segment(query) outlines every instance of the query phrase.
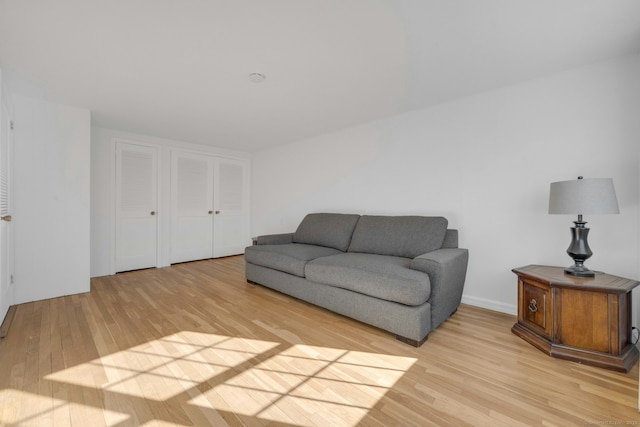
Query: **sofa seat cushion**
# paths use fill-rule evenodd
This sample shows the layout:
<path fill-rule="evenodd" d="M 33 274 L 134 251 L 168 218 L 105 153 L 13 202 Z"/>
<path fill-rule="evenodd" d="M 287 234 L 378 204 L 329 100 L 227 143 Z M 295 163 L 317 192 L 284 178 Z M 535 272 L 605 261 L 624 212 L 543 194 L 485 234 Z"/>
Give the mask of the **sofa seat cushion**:
<path fill-rule="evenodd" d="M 441 248 L 445 237 L 448 221 L 442 217 L 396 216 L 362 216 L 358 222 L 354 231 L 348 251 L 353 252 L 386 255 L 410 258 L 414 258 L 422 254 Z"/>
<path fill-rule="evenodd" d="M 421 305 L 429 299 L 431 289 L 429 277 L 424 272 L 408 269 L 412 259 L 372 254 L 352 253 L 345 253 L 315 259 L 306 264 L 305 275 L 308 280 L 349 290 L 381 299 L 412 306 Z"/>
<path fill-rule="evenodd" d="M 245 249 L 245 260 L 253 264 L 274 269 L 301 277 L 304 277 L 306 263 L 316 258 L 342 253 L 335 249 L 327 247 L 293 243 L 291 244 L 263 245 L 250 246 Z"/>

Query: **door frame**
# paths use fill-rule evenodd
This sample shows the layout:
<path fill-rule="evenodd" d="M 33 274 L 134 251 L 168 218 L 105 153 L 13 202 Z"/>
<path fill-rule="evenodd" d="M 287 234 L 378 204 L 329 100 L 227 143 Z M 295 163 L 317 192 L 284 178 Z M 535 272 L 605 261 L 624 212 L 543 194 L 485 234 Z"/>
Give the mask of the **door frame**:
<path fill-rule="evenodd" d="M 7 113 L 6 122 L 0 123 L 0 132 L 5 125 L 7 128 L 7 150 L 6 154 L 7 158 L 7 199 L 9 210 L 8 215 L 12 215 L 13 201 L 13 161 L 14 143 L 13 128 L 14 124 L 13 117 L 13 107 L 7 90 L 0 79 L 0 109 L 5 108 Z M 0 323 L 3 323 L 5 316 L 9 315 L 10 309 L 15 303 L 14 264 L 14 241 L 13 225 L 9 221 L 6 225 L 6 245 L 7 267 L 8 271 L 5 277 L 9 281 L 6 284 L 6 294 L 0 285 L 0 298 L 6 297 L 7 301 L 2 302 L 2 306 L 6 306 L 7 312 L 0 312 Z M 0 275 L 4 276 L 4 272 L 0 271 Z"/>

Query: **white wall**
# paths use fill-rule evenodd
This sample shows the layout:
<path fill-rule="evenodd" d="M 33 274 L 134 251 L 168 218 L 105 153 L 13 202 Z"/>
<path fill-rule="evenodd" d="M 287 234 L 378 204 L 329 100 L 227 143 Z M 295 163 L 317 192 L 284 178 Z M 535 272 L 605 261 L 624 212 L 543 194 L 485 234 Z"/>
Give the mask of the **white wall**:
<path fill-rule="evenodd" d="M 15 251 L 15 303 L 21 303 L 89 291 L 90 193 L 90 112 L 85 109 L 55 104 L 44 100 L 16 94 L 13 98 L 14 106 L 14 205 L 13 216 Z"/>
<path fill-rule="evenodd" d="M 167 214 L 170 210 L 170 153 L 172 149 L 177 149 L 235 159 L 243 159 L 250 163 L 250 155 L 244 152 L 207 146 L 102 128 L 92 127 L 91 133 L 91 277 L 102 276 L 112 274 L 115 270 L 113 264 L 114 258 L 113 237 L 115 220 L 114 215 L 113 199 L 114 141 L 121 140 L 155 146 L 160 152 L 159 165 L 160 171 L 158 219 L 160 223 L 160 256 L 158 260 L 158 267 L 167 266 L 170 262 L 170 218 Z"/>
<path fill-rule="evenodd" d="M 569 244 L 573 216 L 547 215 L 549 182 L 586 177 L 613 177 L 621 211 L 620 215 L 584 217 L 591 229 L 590 242 L 594 255 L 586 264 L 591 268 L 627 277 L 637 277 L 639 271 L 638 228 L 638 150 L 640 106 L 640 58 L 631 56 L 478 95 L 432 108 L 412 112 L 315 138 L 254 153 L 252 160 L 252 235 L 293 231 L 306 213 L 324 211 L 370 214 L 418 214 L 447 216 L 450 227 L 460 229 L 460 246 L 470 249 L 470 260 L 464 296 L 464 302 L 516 314 L 516 278 L 510 269 L 533 263 L 567 266 L 573 263 L 565 252 Z"/>

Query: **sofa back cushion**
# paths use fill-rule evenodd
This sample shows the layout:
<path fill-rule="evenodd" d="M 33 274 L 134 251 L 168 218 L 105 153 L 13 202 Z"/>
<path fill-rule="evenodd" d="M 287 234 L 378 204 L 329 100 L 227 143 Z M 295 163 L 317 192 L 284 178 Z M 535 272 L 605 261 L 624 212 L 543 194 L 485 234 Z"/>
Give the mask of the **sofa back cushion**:
<path fill-rule="evenodd" d="M 360 217 L 361 216 L 355 214 L 315 213 L 306 215 L 294 234 L 293 239 L 293 243 L 299 243 L 329 247 L 345 252 L 349 247 L 354 229 Z"/>
<path fill-rule="evenodd" d="M 448 224 L 447 218 L 441 217 L 399 216 L 362 216 L 359 221 L 354 231 L 348 251 L 352 252 L 367 253 L 414 258 L 422 254 L 441 248 L 443 243 Z"/>

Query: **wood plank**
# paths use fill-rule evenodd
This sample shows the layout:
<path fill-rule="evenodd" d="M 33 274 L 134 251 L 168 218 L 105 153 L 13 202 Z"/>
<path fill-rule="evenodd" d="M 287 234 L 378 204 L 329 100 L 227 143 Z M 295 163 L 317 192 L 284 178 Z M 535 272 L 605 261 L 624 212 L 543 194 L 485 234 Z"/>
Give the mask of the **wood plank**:
<path fill-rule="evenodd" d="M 0 425 L 136 425 L 261 426 L 270 424 L 311 426 L 338 425 L 485 425 L 498 426 L 624 424 L 638 422 L 638 365 L 627 374 L 552 358 L 510 333 L 516 317 L 464 305 L 429 336 L 429 340 L 418 349 L 396 341 L 393 335 L 271 290 L 245 283 L 243 256 L 238 256 L 126 273 L 92 279 L 89 293 L 16 306 L 11 332 L 0 344 Z"/>

